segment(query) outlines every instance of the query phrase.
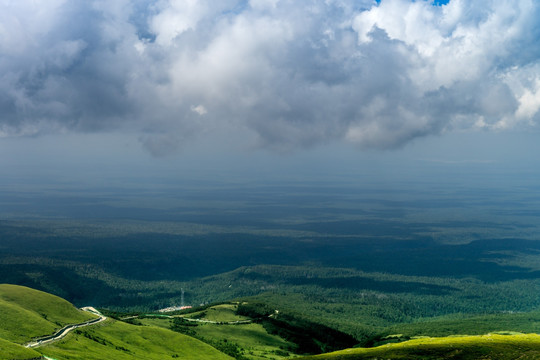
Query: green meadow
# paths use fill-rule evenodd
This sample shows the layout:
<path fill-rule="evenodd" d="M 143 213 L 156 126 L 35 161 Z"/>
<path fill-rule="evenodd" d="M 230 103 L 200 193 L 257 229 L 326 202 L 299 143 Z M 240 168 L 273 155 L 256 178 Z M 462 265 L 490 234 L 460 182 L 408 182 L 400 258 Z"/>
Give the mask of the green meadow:
<path fill-rule="evenodd" d="M 65 325 L 80 323 L 96 317 L 94 315 L 81 311 L 65 300 L 53 295 L 21 286 L 2 284 L 0 288 L 0 360 L 22 360 L 39 358 L 42 354 L 55 359 L 150 359 L 210 359 L 225 360 L 231 358 L 200 340 L 166 329 L 150 326 L 137 326 L 109 319 L 104 322 L 71 331 L 66 337 L 56 342 L 33 349 L 28 349 L 21 345 L 35 337 L 50 335 Z"/>
<path fill-rule="evenodd" d="M 22 360 L 35 358 L 41 356 L 41 354 L 34 350 L 26 348 L 22 346 L 0 338 L 0 360 Z"/>
<path fill-rule="evenodd" d="M 89 360 L 116 359 L 146 359 L 151 360 L 178 359 L 202 360 L 207 359 L 226 360 L 231 358 L 212 347 L 196 339 L 168 330 L 151 326 L 137 326 L 113 320 L 109 320 L 102 325 L 99 325 L 83 328 L 67 336 L 66 339 L 39 349 L 43 354 L 56 359 L 85 359 Z"/>
<path fill-rule="evenodd" d="M 382 334 L 384 336 L 392 334 L 402 334 L 403 337 L 428 336 L 442 337 L 446 336 L 459 334 L 464 335 L 481 335 L 489 333 L 502 332 L 540 333 L 540 311 L 532 311 L 534 312 L 514 313 L 505 313 L 482 315 L 470 316 L 462 315 L 459 317 L 455 315 L 429 319 L 412 323 L 396 325 L 386 328 Z"/>
<path fill-rule="evenodd" d="M 243 356 L 248 359 L 282 359 L 287 357 L 291 354 L 285 349 L 294 348 L 294 344 L 291 343 L 278 336 L 269 334 L 262 325 L 253 323 L 254 324 L 236 325 L 221 325 L 205 324 L 197 327 L 195 331 L 197 337 L 212 342 L 232 342 L 243 350 Z M 223 326 L 227 326 L 226 330 Z"/>
<path fill-rule="evenodd" d="M 244 316 L 240 316 L 236 314 L 237 306 L 236 304 L 220 304 L 211 307 L 204 310 L 191 313 L 184 316 L 187 318 L 194 318 L 192 319 L 204 318 L 205 320 L 219 322 L 229 322 L 242 321 L 249 320 L 249 318 Z"/>
<path fill-rule="evenodd" d="M 497 360 L 526 359 L 540 359 L 540 334 L 520 334 L 510 335 L 488 334 L 476 336 L 461 336 L 437 338 L 426 337 L 395 344 L 388 344 L 373 348 L 361 348 L 349 349 L 321 355 L 299 358 L 303 360 L 357 360 L 378 359 L 393 360 L 418 359 L 427 360 L 450 359 L 469 360 L 486 359 Z"/>
<path fill-rule="evenodd" d="M 96 316 L 78 309 L 67 301 L 56 296 L 41 291 L 19 286 L 4 284 L 0 284 L 0 338 L 20 344 L 29 342 L 32 338 L 51 334 L 68 324 L 80 323 L 95 318 Z"/>
<path fill-rule="evenodd" d="M 293 354 L 289 351 L 294 349 L 296 345 L 276 335 L 270 334 L 260 323 L 233 324 L 233 322 L 250 320 L 251 318 L 235 314 L 239 305 L 226 303 L 208 307 L 208 308 L 171 319 L 157 317 L 153 318 L 146 318 L 139 320 L 141 324 L 151 326 L 158 326 L 166 328 L 172 328 L 190 335 L 233 355 L 252 360 L 275 359 L 284 359 Z M 215 323 L 181 321 L 182 317 L 217 322 Z"/>

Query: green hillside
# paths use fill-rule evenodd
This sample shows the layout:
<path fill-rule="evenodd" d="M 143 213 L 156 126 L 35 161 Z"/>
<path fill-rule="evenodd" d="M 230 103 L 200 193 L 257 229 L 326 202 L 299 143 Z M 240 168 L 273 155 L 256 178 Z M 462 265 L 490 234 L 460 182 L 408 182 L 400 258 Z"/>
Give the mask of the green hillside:
<path fill-rule="evenodd" d="M 137 319 L 133 318 L 129 320 L 136 324 L 158 326 L 166 328 L 194 337 L 215 347 L 225 353 L 236 358 L 245 360 L 284 359 L 294 355 L 316 354 L 343 349 L 356 345 L 357 341 L 351 336 L 321 324 L 305 319 L 300 315 L 279 310 L 264 303 L 243 301 L 212 305 L 191 310 L 192 312 L 166 316 L 161 314 L 146 314 Z"/>
<path fill-rule="evenodd" d="M 377 341 L 380 339 L 392 334 L 401 334 L 401 338 L 422 336 L 441 337 L 455 335 L 481 335 L 489 333 L 504 332 L 535 333 L 540 333 L 540 312 L 534 310 L 533 312 L 492 314 L 471 316 L 463 315 L 455 315 L 428 319 L 412 323 L 406 323 L 394 325 L 387 328 L 378 336 L 372 338 L 371 341 Z"/>
<path fill-rule="evenodd" d="M 80 323 L 90 319 L 95 318 L 95 315 L 82 311 L 76 308 L 69 302 L 56 296 L 22 286 L 0 284 L 0 338 L 13 342 L 21 344 L 28 342 L 34 337 L 48 335 L 68 324 Z"/>
<path fill-rule="evenodd" d="M 38 349 L 43 354 L 56 359 L 77 359 L 94 360 L 113 359 L 117 360 L 140 359 L 152 360 L 173 359 L 180 359 L 201 360 L 205 359 L 226 360 L 233 359 L 214 348 L 196 339 L 164 329 L 151 326 L 137 326 L 113 320 L 109 320 L 103 324 L 82 328 L 69 335 L 63 340 Z"/>
<path fill-rule="evenodd" d="M 139 319 L 137 323 L 167 328 L 194 337 L 214 346 L 229 355 L 248 360 L 277 359 L 288 358 L 297 346 L 294 342 L 288 341 L 277 335 L 270 334 L 261 323 L 256 323 L 251 318 L 237 314 L 238 304 L 220 304 L 184 315 L 171 318 L 156 317 Z M 200 320 L 200 322 L 184 320 L 187 318 Z M 245 323 L 235 323 L 240 321 Z"/>
<path fill-rule="evenodd" d="M 169 330 L 151 326 L 136 326 L 112 320 L 74 330 L 61 340 L 33 349 L 28 349 L 20 345 L 37 336 L 49 335 L 65 325 L 79 323 L 96 317 L 94 315 L 81 311 L 68 302 L 56 296 L 21 286 L 2 284 L 0 288 L 0 360 L 23 360 L 40 358 L 42 354 L 57 359 L 157 359 L 205 359 L 230 360 L 231 358 L 205 343 L 193 338 Z"/>
<path fill-rule="evenodd" d="M 222 322 L 226 322 L 243 321 L 251 319 L 245 316 L 241 316 L 237 314 L 237 304 L 224 304 L 226 303 L 213 306 L 200 311 L 196 311 L 185 315 L 185 317 L 194 319 L 201 318 L 211 321 Z"/>
<path fill-rule="evenodd" d="M 34 350 L 25 348 L 21 345 L 15 344 L 10 342 L 6 340 L 0 339 L 0 360 L 23 360 L 36 358 L 42 355 Z"/>
<path fill-rule="evenodd" d="M 144 315 L 140 318 L 131 318 L 132 324 L 111 319 L 72 331 L 63 339 L 35 349 L 27 349 L 20 345 L 39 335 L 48 335 L 64 325 L 82 322 L 94 316 L 77 309 L 67 301 L 52 295 L 21 286 L 0 285 L 0 360 L 26 360 L 38 358 L 42 355 L 56 359 L 120 359 L 184 359 L 201 360 L 205 359 L 228 360 L 236 359 L 257 360 L 270 359 L 281 360 L 297 354 L 338 349 L 337 345 L 352 340 L 347 335 L 280 310 L 261 302 L 226 303 L 195 309 L 191 312 L 172 317 Z M 503 360 L 540 358 L 540 335 L 517 333 L 511 331 L 536 332 L 540 323 L 540 312 L 467 316 L 447 316 L 414 323 L 394 325 L 371 339 L 371 345 L 384 344 L 380 346 L 348 349 L 297 359 L 312 360 L 419 359 L 427 360 L 444 359 L 468 360 L 479 359 Z M 483 331 L 492 333 L 485 335 L 477 335 Z"/>
<path fill-rule="evenodd" d="M 421 338 L 395 344 L 388 344 L 373 348 L 365 348 L 349 349 L 316 356 L 298 358 L 304 360 L 356 360 L 379 359 L 391 360 L 404 359 L 419 359 L 426 360 L 449 359 L 469 360 L 484 359 L 499 360 L 522 359 L 540 359 L 540 334 L 521 334 L 509 335 L 489 334 L 480 336 L 462 336 L 438 338 Z"/>

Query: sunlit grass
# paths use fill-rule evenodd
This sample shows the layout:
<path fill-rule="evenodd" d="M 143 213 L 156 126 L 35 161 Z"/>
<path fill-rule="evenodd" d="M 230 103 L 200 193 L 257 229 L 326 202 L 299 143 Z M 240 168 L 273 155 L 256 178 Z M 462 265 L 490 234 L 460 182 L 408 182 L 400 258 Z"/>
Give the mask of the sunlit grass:
<path fill-rule="evenodd" d="M 53 295 L 25 287 L 5 284 L 0 285 L 0 286 L 0 338 L 22 344 L 29 341 L 34 337 L 39 336 L 48 335 L 68 324 L 73 324 L 83 322 L 97 316 L 81 311 L 65 300 Z"/>
<path fill-rule="evenodd" d="M 243 316 L 236 315 L 237 304 L 221 304 L 219 305 L 213 306 L 205 310 L 188 314 L 184 317 L 191 318 L 198 318 L 210 321 L 221 322 L 231 322 L 248 320 L 248 318 Z"/>
<path fill-rule="evenodd" d="M 65 340 L 40 348 L 40 352 L 48 356 L 58 359 L 81 359 L 92 360 L 113 359 L 117 360 L 138 359 L 154 360 L 171 359 L 183 359 L 202 360 L 207 359 L 226 360 L 231 358 L 208 345 L 196 339 L 164 329 L 150 326 L 136 326 L 116 321 L 109 320 L 104 324 L 85 328 L 78 332 L 68 335 Z"/>
<path fill-rule="evenodd" d="M 6 340 L 0 339 L 0 360 L 16 360 L 31 359 L 36 358 L 40 356 L 40 354 L 34 350 L 26 348 L 21 345 L 15 344 L 10 342 Z"/>
<path fill-rule="evenodd" d="M 256 323 L 231 325 L 226 323 L 248 319 L 247 317 L 234 314 L 238 305 L 232 304 L 220 304 L 198 312 L 187 314 L 191 317 L 195 317 L 218 322 L 222 324 L 204 323 L 193 323 L 194 326 L 187 327 L 194 332 L 192 335 L 210 343 L 225 341 L 236 345 L 243 350 L 243 356 L 248 359 L 258 360 L 261 359 L 282 359 L 286 358 L 290 355 L 287 349 L 295 347 L 295 344 L 288 342 L 278 336 L 269 334 L 262 325 Z M 167 328 L 171 325 L 171 319 L 155 318 L 148 318 L 139 320 L 143 325 L 157 326 Z"/>
<path fill-rule="evenodd" d="M 360 348 L 350 349 L 301 359 L 355 360 L 379 358 L 390 359 L 421 359 L 425 360 L 446 359 L 460 359 L 464 360 L 483 359 L 501 360 L 520 359 L 540 359 L 540 334 L 515 334 L 511 335 L 493 334 L 475 336 L 455 336 L 439 338 L 425 337 L 400 343 L 388 344 L 373 348 Z"/>

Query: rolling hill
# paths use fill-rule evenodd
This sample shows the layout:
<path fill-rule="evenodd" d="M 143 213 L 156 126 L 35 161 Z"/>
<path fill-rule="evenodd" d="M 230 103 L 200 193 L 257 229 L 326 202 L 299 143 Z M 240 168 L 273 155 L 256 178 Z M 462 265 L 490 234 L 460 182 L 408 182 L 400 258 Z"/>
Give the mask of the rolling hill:
<path fill-rule="evenodd" d="M 373 348 L 363 348 L 349 349 L 317 356 L 298 358 L 298 360 L 360 360 L 377 359 L 394 360 L 415 359 L 430 360 L 447 359 L 472 360 L 483 359 L 500 360 L 523 359 L 540 359 L 540 334 L 515 334 L 511 335 L 489 334 L 480 336 L 465 336 L 434 338 L 429 337 L 417 339 L 395 344 L 388 344 Z"/>
<path fill-rule="evenodd" d="M 0 286 L 0 360 L 25 360 L 51 358 L 58 359 L 87 359 L 91 360 L 114 359 L 190 359 L 194 360 L 213 359 L 219 360 L 244 359 L 285 359 L 300 353 L 302 342 L 312 339 L 323 349 L 325 340 L 332 344 L 340 335 L 329 328 L 279 312 L 262 303 L 225 303 L 211 306 L 173 317 L 150 317 L 144 314 L 132 324 L 112 319 L 74 330 L 62 339 L 47 345 L 28 350 L 22 345 L 34 337 L 51 334 L 63 325 L 83 322 L 95 316 L 81 311 L 59 297 L 25 287 L 5 284 Z M 354 348 L 295 359 L 314 360 L 421 359 L 425 360 L 446 359 L 466 360 L 481 359 L 503 360 L 540 358 L 540 335 L 510 332 L 514 329 L 534 330 L 538 313 L 476 316 L 465 319 L 442 318 L 428 322 L 396 326 L 393 330 L 403 330 L 399 335 L 381 335 L 375 343 L 384 345 L 372 347 Z M 502 331 L 485 335 L 454 335 L 442 337 L 431 337 L 435 334 L 455 334 L 462 330 L 477 331 L 496 327 Z M 329 337 L 316 338 L 322 334 Z"/>
<path fill-rule="evenodd" d="M 78 309 L 66 300 L 50 294 L 40 291 L 21 286 L 5 284 L 0 284 L 0 338 L 19 344 L 23 344 L 29 341 L 33 338 L 51 334 L 68 324 L 80 323 L 97 317 L 96 316 Z"/>
<path fill-rule="evenodd" d="M 109 319 L 104 322 L 72 331 L 64 338 L 54 343 L 32 349 L 25 348 L 23 344 L 36 337 L 53 334 L 57 330 L 68 324 L 82 323 L 97 316 L 78 309 L 65 300 L 53 295 L 25 287 L 3 284 L 0 288 L 0 360 L 23 360 L 40 358 L 44 355 L 59 359 L 131 359 L 135 358 L 152 359 L 206 359 L 227 360 L 231 358 L 201 341 L 169 330 L 151 326 L 136 326 Z"/>

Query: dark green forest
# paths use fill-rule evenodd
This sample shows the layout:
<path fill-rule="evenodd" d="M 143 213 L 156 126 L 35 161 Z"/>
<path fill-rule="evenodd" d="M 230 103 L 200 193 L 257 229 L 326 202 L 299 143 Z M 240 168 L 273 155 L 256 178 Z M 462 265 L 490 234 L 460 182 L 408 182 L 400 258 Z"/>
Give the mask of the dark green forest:
<path fill-rule="evenodd" d="M 252 188 L 231 187 L 216 189 L 194 187 L 173 197 L 169 189 L 156 193 L 141 193 L 128 189 L 102 192 L 80 191 L 76 197 L 59 191 L 37 195 L 28 203 L 30 193 L 3 193 L 3 202 L 14 212 L 0 220 L 0 282 L 29 286 L 58 295 L 80 306 L 90 305 L 110 311 L 147 312 L 181 304 L 183 289 L 185 304 L 196 306 L 237 299 L 247 299 L 294 315 L 297 319 L 326 326 L 349 334 L 362 343 L 374 343 L 395 332 L 410 337 L 428 328 L 427 322 L 451 321 L 479 316 L 507 316 L 540 310 L 540 243 L 537 239 L 539 211 L 534 185 L 517 188 L 455 188 L 450 192 L 442 184 L 430 183 L 391 191 L 347 183 L 336 186 L 325 184 L 279 185 L 273 184 Z M 30 204 L 37 214 L 32 217 L 16 215 L 28 212 Z M 149 198 L 156 199 L 160 207 L 145 206 Z M 495 322 L 480 329 L 501 330 Z M 125 198 L 138 206 L 124 207 Z"/>
<path fill-rule="evenodd" d="M 540 248 L 536 241 L 511 239 L 479 240 L 464 244 L 438 244 L 425 241 L 368 240 L 356 237 L 291 238 L 276 236 L 255 236 L 247 234 L 209 234 L 197 236 L 144 234 L 94 237 L 57 235 L 48 223 L 3 223 L 1 230 L 4 247 L 0 261 L 0 275 L 3 281 L 41 289 L 66 298 L 80 306 L 88 304 L 117 311 L 149 311 L 180 304 L 181 289 L 185 289 L 185 303 L 196 305 L 249 297 L 275 308 L 286 309 L 316 323 L 327 325 L 350 334 L 360 341 L 365 341 L 397 324 L 413 324 L 437 317 L 516 313 L 533 311 L 540 306 L 540 283 L 538 270 L 529 266 Z"/>

